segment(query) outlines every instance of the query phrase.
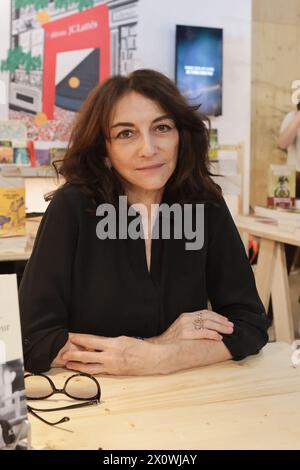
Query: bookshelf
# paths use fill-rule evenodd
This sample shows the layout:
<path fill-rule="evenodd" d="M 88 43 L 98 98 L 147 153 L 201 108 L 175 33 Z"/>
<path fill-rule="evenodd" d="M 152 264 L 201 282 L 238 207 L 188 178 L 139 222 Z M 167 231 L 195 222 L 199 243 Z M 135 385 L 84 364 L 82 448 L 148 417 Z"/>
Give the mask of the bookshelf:
<path fill-rule="evenodd" d="M 32 178 L 52 178 L 56 176 L 53 168 L 49 167 L 42 167 L 20 166 L 14 166 L 2 165 L 0 168 L 0 174 L 5 177 L 22 177 L 27 178 L 25 177 Z"/>

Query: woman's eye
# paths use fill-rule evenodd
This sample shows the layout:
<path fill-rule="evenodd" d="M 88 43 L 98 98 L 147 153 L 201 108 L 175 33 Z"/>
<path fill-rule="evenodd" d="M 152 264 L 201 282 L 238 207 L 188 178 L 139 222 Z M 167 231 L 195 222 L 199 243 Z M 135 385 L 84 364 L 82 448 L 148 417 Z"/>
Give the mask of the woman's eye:
<path fill-rule="evenodd" d="M 169 125 L 165 124 L 161 124 L 156 127 L 156 131 L 160 132 L 158 133 L 163 133 L 167 132 L 173 128 Z"/>
<path fill-rule="evenodd" d="M 124 139 L 130 138 L 133 134 L 133 131 L 128 129 L 126 130 L 124 130 L 117 134 L 117 138 Z"/>

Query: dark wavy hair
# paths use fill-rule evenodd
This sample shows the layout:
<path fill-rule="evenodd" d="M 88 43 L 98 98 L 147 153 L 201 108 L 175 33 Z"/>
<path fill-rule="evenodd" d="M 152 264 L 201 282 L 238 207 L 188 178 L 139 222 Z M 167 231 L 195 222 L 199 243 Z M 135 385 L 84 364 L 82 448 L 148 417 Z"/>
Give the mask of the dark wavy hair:
<path fill-rule="evenodd" d="M 164 200 L 170 203 L 176 202 L 180 203 L 207 202 L 218 203 L 221 199 L 221 188 L 213 182 L 209 168 L 208 150 L 209 146 L 209 130 L 205 123 L 210 121 L 194 107 L 189 106 L 173 82 L 162 74 L 153 70 L 141 69 L 133 72 L 127 77 L 118 75 L 110 78 L 93 89 L 79 112 L 73 128 L 69 145 L 64 159 L 57 170 L 64 178 L 67 185 L 72 184 L 80 188 L 96 205 L 103 201 L 116 204 L 119 196 L 126 194 L 121 177 L 114 168 L 108 168 L 104 161 L 107 156 L 106 142 L 110 135 L 109 130 L 112 111 L 117 103 L 123 96 L 132 91 L 136 92 L 158 103 L 163 110 L 174 119 L 179 135 L 179 145 L 177 166 L 166 184 L 164 195 Z"/>

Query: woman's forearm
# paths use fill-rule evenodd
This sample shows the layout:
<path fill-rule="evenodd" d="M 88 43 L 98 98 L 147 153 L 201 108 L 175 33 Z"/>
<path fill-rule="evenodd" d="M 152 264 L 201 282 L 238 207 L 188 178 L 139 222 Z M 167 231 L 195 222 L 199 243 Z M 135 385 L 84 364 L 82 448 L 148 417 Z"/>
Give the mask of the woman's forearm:
<path fill-rule="evenodd" d="M 73 370 L 91 374 L 130 375 L 151 375 L 158 374 L 163 375 L 182 370 L 206 365 L 231 359 L 231 355 L 223 342 L 211 340 L 177 340 L 165 343 L 153 343 L 126 336 L 111 338 L 99 337 L 94 335 L 76 334 L 71 338 L 71 343 L 77 346 L 78 350 L 69 350 L 62 355 L 61 359 L 66 362 L 66 367 Z"/>
<path fill-rule="evenodd" d="M 185 369 L 203 366 L 232 359 L 232 355 L 222 341 L 204 340 L 181 340 L 173 343 L 169 343 L 160 345 L 160 349 L 159 360 L 156 365 L 159 369 L 158 373 L 166 374 Z"/>

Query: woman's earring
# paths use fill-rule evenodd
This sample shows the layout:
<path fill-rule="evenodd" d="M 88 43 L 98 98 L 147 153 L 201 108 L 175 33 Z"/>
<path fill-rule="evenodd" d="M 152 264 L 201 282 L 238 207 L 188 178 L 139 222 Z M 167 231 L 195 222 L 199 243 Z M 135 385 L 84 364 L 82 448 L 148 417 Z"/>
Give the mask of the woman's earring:
<path fill-rule="evenodd" d="M 111 169 L 112 167 L 112 165 L 110 159 L 107 157 L 105 157 L 105 164 L 108 169 Z"/>

